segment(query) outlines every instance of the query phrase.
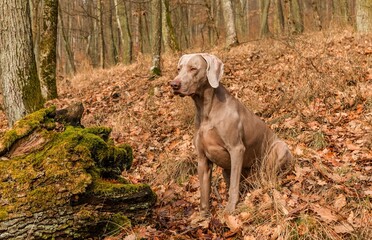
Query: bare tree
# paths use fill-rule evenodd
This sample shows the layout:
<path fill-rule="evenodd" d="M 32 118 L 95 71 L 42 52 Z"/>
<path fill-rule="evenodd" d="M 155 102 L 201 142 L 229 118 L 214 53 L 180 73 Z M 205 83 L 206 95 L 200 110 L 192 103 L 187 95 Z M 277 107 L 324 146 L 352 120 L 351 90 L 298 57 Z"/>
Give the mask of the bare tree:
<path fill-rule="evenodd" d="M 292 29 L 294 33 L 302 33 L 304 30 L 304 26 L 301 8 L 300 7 L 299 0 L 289 0 L 290 8 L 290 17 L 292 24 L 293 29 Z"/>
<path fill-rule="evenodd" d="M 275 14 L 274 25 L 275 23 L 276 32 L 280 34 L 281 33 L 283 32 L 284 28 L 284 18 L 282 2 L 281 0 L 274 0 Z"/>
<path fill-rule="evenodd" d="M 77 73 L 76 72 L 76 68 L 74 60 L 74 54 L 71 47 L 69 39 L 69 36 L 66 31 L 67 26 L 65 29 L 64 22 L 62 12 L 60 7 L 58 9 L 58 12 L 59 10 L 58 16 L 60 24 L 61 33 L 67 57 L 67 62 L 69 67 L 73 74 Z M 60 6 L 61 6 L 60 3 L 59 1 L 59 6 Z"/>
<path fill-rule="evenodd" d="M 5 110 L 10 126 L 16 121 L 26 115 L 39 109 L 43 106 L 43 100 L 40 88 L 40 83 L 38 77 L 35 58 L 33 49 L 31 23 L 29 1 L 19 0 L 2 0 L 0 3 L 0 43 L 1 47 L 0 56 L 0 76 Z"/>
<path fill-rule="evenodd" d="M 231 0 L 222 0 L 222 5 L 225 22 L 226 32 L 227 36 L 226 37 L 226 43 L 227 47 L 229 47 L 234 46 L 238 44 L 238 42 L 234 18 L 232 7 Z"/>
<path fill-rule="evenodd" d="M 97 8 L 98 14 L 99 34 L 99 39 L 100 45 L 99 43 L 100 49 L 100 66 L 101 68 L 105 68 L 106 66 L 105 57 L 106 51 L 106 45 L 104 36 L 103 17 L 103 7 L 102 0 L 98 0 L 97 2 L 98 4 Z"/>
<path fill-rule="evenodd" d="M 120 18 L 118 2 L 117 0 L 114 0 L 114 4 L 113 6 L 115 10 L 115 16 L 117 24 L 119 35 L 119 52 L 121 49 L 121 52 L 124 53 L 124 48 L 125 44 L 124 33 L 123 34 L 122 22 Z M 124 57 L 124 55 L 123 53 L 123 57 Z M 124 3 L 125 5 L 125 2 Z"/>
<path fill-rule="evenodd" d="M 48 100 L 52 99 L 57 98 L 56 70 L 56 59 L 57 36 L 58 14 L 58 0 L 44 0 L 42 19 L 42 24 L 40 38 L 38 57 L 39 65 L 39 74 L 41 89 L 42 94 L 44 98 Z"/>
<path fill-rule="evenodd" d="M 333 0 L 333 17 L 337 22 L 337 24 L 345 25 L 349 23 L 350 22 L 349 9 L 348 4 L 348 0 Z"/>
<path fill-rule="evenodd" d="M 270 35 L 270 33 L 268 23 L 268 16 L 270 5 L 270 0 L 264 0 L 260 2 L 261 4 L 260 9 L 261 7 L 261 16 L 260 33 L 260 37 L 266 37 Z"/>
<path fill-rule="evenodd" d="M 163 16 L 162 16 L 164 20 L 163 23 L 163 28 L 165 29 L 163 37 L 165 40 L 164 45 L 168 47 L 173 51 L 179 51 L 180 49 L 179 44 L 176 37 L 175 32 L 170 13 L 169 0 L 163 0 Z"/>
<path fill-rule="evenodd" d="M 370 0 L 357 0 L 356 3 L 356 27 L 359 32 L 367 33 L 368 32 L 372 32 L 372 1 Z"/>
<path fill-rule="evenodd" d="M 115 37 L 113 24 L 114 20 L 114 16 L 115 4 L 113 0 L 110 0 L 109 3 L 109 24 L 108 24 L 110 36 L 111 55 L 113 64 L 115 64 L 115 66 L 118 62 L 118 52 L 116 44 L 116 40 Z"/>
<path fill-rule="evenodd" d="M 314 14 L 314 16 L 315 26 L 318 31 L 322 30 L 323 27 L 322 24 L 320 10 L 319 2 L 315 0 L 312 0 L 311 3 Z"/>
<path fill-rule="evenodd" d="M 152 0 L 152 53 L 152 57 L 153 61 L 152 62 L 151 73 L 153 76 L 157 76 L 161 75 L 161 50 L 162 28 L 162 1 L 160 0 Z"/>

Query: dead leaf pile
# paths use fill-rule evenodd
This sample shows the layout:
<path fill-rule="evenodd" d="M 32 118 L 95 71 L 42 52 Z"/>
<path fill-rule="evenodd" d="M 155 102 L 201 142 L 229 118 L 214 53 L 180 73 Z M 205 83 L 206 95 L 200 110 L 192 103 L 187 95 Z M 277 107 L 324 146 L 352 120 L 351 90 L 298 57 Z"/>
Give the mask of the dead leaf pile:
<path fill-rule="evenodd" d="M 249 43 L 233 48 L 229 51 L 218 49 L 211 51 L 222 59 L 225 64 L 225 74 L 223 82 L 232 94 L 263 119 L 288 143 L 297 160 L 294 170 L 277 187 L 267 187 L 248 183 L 248 190 L 241 198 L 237 213 L 233 215 L 225 215 L 221 212 L 226 204 L 226 188 L 218 168 L 214 170 L 211 202 L 212 210 L 209 220 L 200 219 L 198 214 L 199 194 L 199 185 L 196 174 L 196 158 L 192 144 L 194 108 L 191 99 L 172 96 L 168 83 L 175 75 L 178 56 L 166 55 L 163 59 L 163 77 L 149 81 L 148 70 L 151 60 L 145 57 L 132 66 L 118 66 L 111 69 L 81 73 L 72 78 L 65 78 L 59 81 L 60 98 L 53 102 L 61 107 L 72 101 L 82 101 L 86 109 L 83 119 L 84 126 L 99 125 L 112 126 L 112 137 L 119 143 L 125 142 L 133 145 L 135 160 L 131 170 L 122 175 L 133 182 L 149 182 L 158 195 L 158 202 L 151 220 L 138 223 L 121 234 L 122 239 L 322 239 L 370 239 L 372 235 L 372 59 L 371 51 L 372 35 L 359 35 L 347 31 L 340 33 L 314 33 L 293 38 L 269 39 L 254 43 Z"/>

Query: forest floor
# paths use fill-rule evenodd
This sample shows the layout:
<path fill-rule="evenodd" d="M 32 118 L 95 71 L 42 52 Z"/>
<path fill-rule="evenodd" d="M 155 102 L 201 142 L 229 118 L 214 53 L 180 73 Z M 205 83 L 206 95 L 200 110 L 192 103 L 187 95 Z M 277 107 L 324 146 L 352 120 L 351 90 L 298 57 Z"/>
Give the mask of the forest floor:
<path fill-rule="evenodd" d="M 149 183 L 159 197 L 151 218 L 122 231 L 118 237 L 107 237 L 107 239 L 317 239 L 371 239 L 372 233 L 372 35 L 359 35 L 346 31 L 341 33 L 329 32 L 306 34 L 292 38 L 271 39 L 243 44 L 229 50 L 218 48 L 207 51 L 218 56 L 225 64 L 225 74 L 222 82 L 231 93 L 265 121 L 283 139 L 288 143 L 297 161 L 294 170 L 277 186 L 268 186 L 257 181 L 245 183 L 246 188 L 234 215 L 225 215 L 223 211 L 226 201 L 226 187 L 219 168 L 214 168 L 213 179 L 211 218 L 203 221 L 198 217 L 199 183 L 196 174 L 196 156 L 192 147 L 194 107 L 190 98 L 173 96 L 168 83 L 176 74 L 178 54 L 163 56 L 163 76 L 149 81 L 150 58 L 144 56 L 131 66 L 118 66 L 105 70 L 88 70 L 71 78 L 62 78 L 59 82 L 59 99 L 53 102 L 61 108 L 74 101 L 82 101 L 85 108 L 83 126 L 101 125 L 113 127 L 112 136 L 117 143 L 129 143 L 134 149 L 134 162 L 130 171 L 123 173 L 124 177 L 136 183 Z M 0 127 L 6 129 L 5 119 Z"/>

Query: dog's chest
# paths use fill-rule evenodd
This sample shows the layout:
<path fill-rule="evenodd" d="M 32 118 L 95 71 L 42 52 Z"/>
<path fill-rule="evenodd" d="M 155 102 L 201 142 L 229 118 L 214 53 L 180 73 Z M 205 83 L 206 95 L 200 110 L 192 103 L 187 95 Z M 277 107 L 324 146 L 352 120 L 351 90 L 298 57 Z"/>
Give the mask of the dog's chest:
<path fill-rule="evenodd" d="M 211 161 L 217 165 L 225 169 L 230 169 L 231 167 L 230 156 L 228 152 L 224 146 L 225 145 L 217 130 L 213 126 L 205 125 L 201 125 L 199 129 L 197 130 L 195 138 L 195 146 L 197 149 L 199 154 L 203 154 Z"/>

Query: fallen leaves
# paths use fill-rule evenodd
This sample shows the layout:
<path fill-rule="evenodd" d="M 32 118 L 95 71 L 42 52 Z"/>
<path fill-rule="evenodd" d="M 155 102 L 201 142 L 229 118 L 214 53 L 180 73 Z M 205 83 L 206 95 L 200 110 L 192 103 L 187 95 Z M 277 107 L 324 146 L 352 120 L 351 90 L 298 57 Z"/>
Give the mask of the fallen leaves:
<path fill-rule="evenodd" d="M 325 222 L 329 223 L 333 221 L 335 221 L 335 222 L 339 219 L 332 211 L 332 210 L 326 207 L 321 206 L 317 204 L 314 204 L 313 206 L 312 204 L 310 208 L 316 213 L 317 213 L 321 220 L 325 221 Z"/>
<path fill-rule="evenodd" d="M 158 203 L 151 220 L 143 225 L 134 226 L 124 239 L 272 239 L 346 239 L 350 237 L 366 239 L 372 224 L 371 202 L 372 194 L 372 134 L 372 100 L 372 71 L 368 60 L 372 38 L 368 36 L 350 37 L 350 34 L 334 34 L 326 38 L 320 33 L 293 39 L 297 48 L 292 48 L 283 40 L 268 40 L 257 45 L 249 43 L 226 51 L 215 52 L 225 63 L 226 70 L 223 82 L 228 89 L 246 105 L 261 117 L 288 143 L 298 162 L 292 172 L 275 188 L 267 188 L 253 181 L 247 184 L 247 194 L 241 197 L 237 215 L 220 215 L 226 203 L 227 190 L 218 168 L 214 170 L 211 200 L 211 216 L 207 219 L 199 218 L 199 182 L 196 175 L 196 158 L 192 144 L 194 107 L 189 98 L 173 97 L 166 83 L 174 74 L 177 56 L 166 56 L 163 76 L 150 82 L 142 74 L 147 71 L 148 59 L 127 67 L 120 66 L 107 70 L 98 70 L 91 74 L 81 74 L 72 79 L 70 84 L 60 83 L 60 104 L 77 99 L 82 100 L 86 109 L 83 120 L 84 125 L 105 125 L 113 127 L 112 135 L 117 143 L 128 143 L 134 147 L 134 165 L 130 171 L 122 174 L 124 178 L 135 183 L 145 182 L 151 184 L 158 196 Z"/>
<path fill-rule="evenodd" d="M 240 230 L 240 229 L 242 226 L 242 221 L 236 216 L 230 215 L 228 214 L 224 216 L 224 221 L 230 230 L 231 232 L 235 233 Z"/>
<path fill-rule="evenodd" d="M 344 207 L 345 207 L 347 203 L 345 195 L 341 194 L 339 194 L 336 198 L 334 202 L 334 208 L 338 211 L 339 211 Z"/>

